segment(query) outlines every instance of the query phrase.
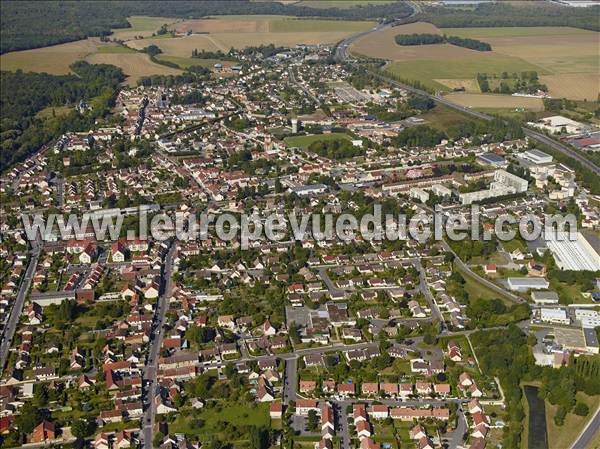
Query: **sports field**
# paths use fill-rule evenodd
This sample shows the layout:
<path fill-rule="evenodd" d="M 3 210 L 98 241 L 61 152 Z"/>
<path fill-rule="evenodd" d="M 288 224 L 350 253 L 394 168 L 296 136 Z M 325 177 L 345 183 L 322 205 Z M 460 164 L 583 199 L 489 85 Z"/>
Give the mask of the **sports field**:
<path fill-rule="evenodd" d="M 327 134 L 319 134 L 303 136 L 293 136 L 283 139 L 288 147 L 297 147 L 305 149 L 309 147 L 313 142 L 322 141 L 331 141 L 345 139 L 345 140 L 349 139 L 348 135 L 341 133 L 331 133 Z"/>
<path fill-rule="evenodd" d="M 600 33 L 567 27 L 516 27 L 494 28 L 453 28 L 439 29 L 432 24 L 419 22 L 391 28 L 370 34 L 356 41 L 351 48 L 352 53 L 391 60 L 390 71 L 405 79 L 417 80 L 434 89 L 450 90 L 456 87 L 464 87 L 469 92 L 478 92 L 478 86 L 473 84 L 477 73 L 499 74 L 503 72 L 538 71 L 541 82 L 547 84 L 550 96 L 594 100 L 600 91 Z M 445 44 L 414 46 L 398 46 L 394 40 L 395 35 L 413 33 L 440 33 L 483 40 L 492 46 L 492 52 L 480 52 Z"/>

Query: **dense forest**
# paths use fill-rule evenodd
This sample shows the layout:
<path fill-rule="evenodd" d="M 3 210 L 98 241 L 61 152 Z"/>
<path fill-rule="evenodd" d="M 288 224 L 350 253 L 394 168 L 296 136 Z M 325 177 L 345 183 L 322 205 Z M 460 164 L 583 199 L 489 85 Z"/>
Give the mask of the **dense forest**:
<path fill-rule="evenodd" d="M 491 51 L 492 49 L 490 44 L 478 40 L 458 37 L 426 33 L 419 34 L 413 33 L 415 34 L 403 34 L 395 36 L 395 40 L 398 45 L 407 46 L 436 44 L 443 43 L 448 43 L 453 45 L 480 51 Z"/>
<path fill-rule="evenodd" d="M 480 366 L 484 372 L 493 374 L 499 378 L 506 398 L 508 421 L 504 430 L 503 447 L 510 449 L 517 449 L 521 447 L 521 436 L 523 432 L 523 423 L 526 418 L 522 398 L 522 383 L 540 382 L 540 396 L 551 404 L 558 406 L 556 413 L 553 417 L 554 423 L 559 427 L 564 425 L 567 414 L 572 413 L 584 416 L 589 413 L 584 404 L 576 400 L 576 393 L 582 391 L 589 395 L 600 395 L 600 377 L 596 376 L 600 366 L 600 359 L 596 357 L 587 357 L 573 358 L 568 366 L 557 369 L 535 365 L 530 349 L 535 340 L 533 336 L 528 337 L 516 326 L 512 325 L 505 329 L 499 330 L 481 331 L 472 335 L 471 340 L 475 351 L 478 355 Z"/>
<path fill-rule="evenodd" d="M 308 150 L 328 159 L 337 160 L 359 156 L 365 152 L 361 147 L 354 146 L 349 140 L 343 139 L 337 139 L 335 140 L 322 140 L 311 143 L 308 148 Z"/>
<path fill-rule="evenodd" d="M 369 18 L 401 18 L 409 16 L 413 9 L 403 2 L 397 2 L 347 8 L 313 8 L 296 5 L 287 5 L 277 2 L 225 1 L 218 0 L 192 1 L 96 1 L 92 2 L 74 1 L 3 1 L 0 28 L 0 53 L 47 46 L 80 39 L 90 36 L 101 36 L 110 34 L 112 28 L 125 28 L 129 27 L 126 17 L 134 15 L 191 18 L 199 18 L 211 15 L 250 14 L 257 15 L 284 15 L 302 17 L 329 17 L 362 20 Z"/>
<path fill-rule="evenodd" d="M 551 3 L 529 2 L 512 3 L 504 2 L 496 2 L 494 3 L 482 3 L 471 9 L 464 9 L 441 7 L 424 7 L 423 13 L 418 16 L 418 20 L 432 23 L 441 28 L 488 27 L 529 26 L 568 26 L 596 31 L 600 31 L 600 6 L 582 8 L 568 7 Z"/>
<path fill-rule="evenodd" d="M 99 117 L 106 115 L 113 106 L 118 86 L 125 78 L 120 68 L 110 65 L 92 65 L 82 60 L 73 64 L 71 68 L 75 74 L 59 76 L 37 73 L 10 72 L 4 71 L 0 72 L 0 107 L 2 114 L 0 130 L 1 136 L 0 166 L 3 170 L 12 164 L 21 161 L 39 149 L 42 145 L 68 131 L 77 131 L 89 129 Z M 38 112 L 48 107 L 72 105 L 84 99 L 92 106 L 92 110 L 83 116 L 74 110 L 64 116 L 42 119 L 37 116 Z"/>
<path fill-rule="evenodd" d="M 407 46 L 422 45 L 437 44 L 445 42 L 444 36 L 438 34 L 424 33 L 417 34 L 416 32 L 412 34 L 401 34 L 395 36 L 395 40 L 398 45 Z"/>
<path fill-rule="evenodd" d="M 447 42 L 453 45 L 470 49 L 478 51 L 491 51 L 492 49 L 491 45 L 485 42 L 474 39 L 467 38 L 463 38 L 456 36 L 444 36 Z"/>
<path fill-rule="evenodd" d="M 445 132 L 427 125 L 423 125 L 410 127 L 400 132 L 397 136 L 392 139 L 393 143 L 397 146 L 422 147 L 432 147 L 439 144 L 443 139 L 452 139 L 454 140 L 467 137 L 471 138 L 474 145 L 489 143 L 500 142 L 504 140 L 510 140 L 525 137 L 519 121 L 496 118 L 490 121 L 465 121 L 451 127 Z"/>

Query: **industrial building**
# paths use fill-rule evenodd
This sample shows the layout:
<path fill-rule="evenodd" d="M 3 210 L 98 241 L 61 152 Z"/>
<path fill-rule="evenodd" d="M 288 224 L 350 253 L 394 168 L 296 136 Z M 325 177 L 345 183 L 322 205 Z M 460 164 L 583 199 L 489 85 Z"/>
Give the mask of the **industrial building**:
<path fill-rule="evenodd" d="M 484 153 L 476 157 L 477 162 L 483 165 L 498 168 L 505 168 L 509 165 L 505 158 L 494 153 L 488 153 Z"/>
<path fill-rule="evenodd" d="M 544 305 L 559 304 L 559 297 L 556 292 L 548 291 L 533 291 L 531 294 L 532 301 L 537 305 Z"/>
<path fill-rule="evenodd" d="M 557 265 L 560 269 L 581 271 L 585 270 L 596 271 L 600 270 L 600 256 L 596 250 L 588 240 L 588 238 L 582 233 L 576 233 L 573 239 L 569 239 L 568 233 L 560 232 L 546 232 L 545 237 L 548 247 L 552 253 Z"/>
<path fill-rule="evenodd" d="M 565 309 L 558 308 L 540 308 L 540 321 L 553 324 L 559 324 L 570 325 L 570 319 Z"/>
<path fill-rule="evenodd" d="M 532 289 L 538 289 L 536 290 L 546 289 L 549 287 L 549 283 L 546 279 L 537 277 L 511 277 L 507 279 L 507 283 L 509 288 L 514 291 L 526 291 Z"/>
<path fill-rule="evenodd" d="M 532 149 L 521 154 L 519 157 L 528 161 L 535 164 L 547 164 L 553 162 L 553 156 L 547 154 L 541 151 L 536 149 Z"/>

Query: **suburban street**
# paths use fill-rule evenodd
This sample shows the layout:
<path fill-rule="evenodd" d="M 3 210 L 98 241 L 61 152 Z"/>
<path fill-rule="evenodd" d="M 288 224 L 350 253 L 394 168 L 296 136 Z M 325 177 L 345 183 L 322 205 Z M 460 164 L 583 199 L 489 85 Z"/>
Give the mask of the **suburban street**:
<path fill-rule="evenodd" d="M 32 248 L 27 268 L 20 284 L 16 298 L 13 304 L 7 321 L 2 333 L 0 347 L 0 371 L 2 371 L 7 361 L 10 348 L 23 308 L 25 299 L 28 293 L 41 250 L 41 243 L 37 240 L 32 243 Z"/>
<path fill-rule="evenodd" d="M 172 275 L 174 258 L 176 250 L 176 246 L 172 241 L 165 259 L 162 277 L 162 293 L 159 298 L 156 308 L 153 327 L 148 350 L 147 362 L 142 374 L 144 388 L 142 397 L 146 398 L 144 402 L 143 431 L 143 447 L 147 449 L 152 449 L 153 430 L 155 414 L 155 407 L 154 398 L 156 390 L 156 383 L 158 367 L 158 360 L 163 337 L 163 327 L 164 321 L 169 304 L 168 300 L 171 294 L 172 288 Z"/>

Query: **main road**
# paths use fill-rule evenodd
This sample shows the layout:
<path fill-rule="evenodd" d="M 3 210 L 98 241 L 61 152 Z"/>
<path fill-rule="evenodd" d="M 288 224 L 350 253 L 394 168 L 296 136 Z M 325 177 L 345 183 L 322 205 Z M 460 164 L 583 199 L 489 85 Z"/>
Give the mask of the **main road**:
<path fill-rule="evenodd" d="M 423 90 L 402 83 L 385 76 L 379 71 L 364 69 L 365 71 L 382 80 L 392 85 L 416 94 L 427 97 L 438 103 L 458 111 L 464 114 L 484 120 L 491 121 L 494 117 L 457 104 L 450 101 L 439 95 L 433 95 Z M 538 142 L 549 146 L 555 150 L 560 152 L 574 159 L 584 166 L 596 174 L 600 174 L 600 168 L 595 164 L 571 148 L 555 140 L 540 132 L 524 127 L 523 128 L 524 134 L 528 137 Z M 335 56 L 339 60 L 354 63 L 348 51 L 350 45 L 358 39 L 371 33 L 380 31 L 386 28 L 392 27 L 397 23 L 393 22 L 388 24 L 381 24 L 369 30 L 351 36 L 340 42 L 336 48 Z M 414 2 L 407 2 L 413 9 L 413 14 L 402 20 L 406 20 L 414 16 L 419 12 L 418 7 Z M 359 67 L 357 63 L 354 67 Z"/>
<path fill-rule="evenodd" d="M 158 299 L 151 332 L 149 345 L 146 362 L 142 377 L 143 381 L 143 403 L 144 407 L 143 426 L 143 447 L 146 449 L 152 449 L 152 445 L 155 410 L 155 404 L 154 400 L 156 391 L 156 383 L 158 367 L 158 359 L 163 337 L 163 326 L 172 290 L 172 275 L 176 244 L 171 240 L 165 260 L 161 283 L 162 285 L 162 293 Z"/>

